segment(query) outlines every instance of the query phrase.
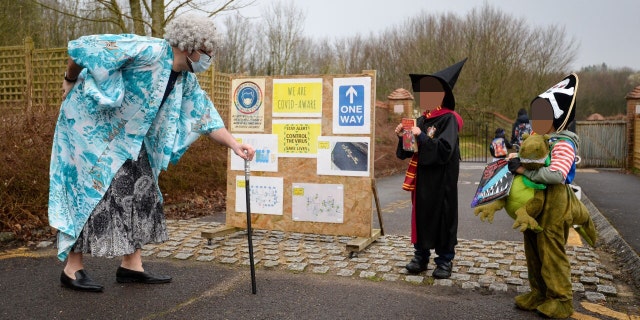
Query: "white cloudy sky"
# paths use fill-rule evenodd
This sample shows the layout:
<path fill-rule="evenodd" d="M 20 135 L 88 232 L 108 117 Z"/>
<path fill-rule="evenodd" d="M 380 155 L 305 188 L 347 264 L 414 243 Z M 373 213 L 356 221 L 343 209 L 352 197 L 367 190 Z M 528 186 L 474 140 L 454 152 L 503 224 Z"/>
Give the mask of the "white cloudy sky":
<path fill-rule="evenodd" d="M 579 46 L 577 56 L 573 66 L 576 70 L 584 66 L 605 63 L 611 67 L 629 67 L 640 71 L 640 0 L 489 0 L 485 0 L 488 4 L 516 18 L 524 18 L 532 26 L 545 26 L 553 24 L 564 26 L 569 37 L 574 37 Z M 394 25 L 399 24 L 423 10 L 429 13 L 452 12 L 464 17 L 471 9 L 481 7 L 485 2 L 478 0 L 299 0 L 281 0 L 285 3 L 292 2 L 306 14 L 305 32 L 308 36 L 316 38 L 327 37 L 332 38 L 350 36 L 359 33 L 366 36 L 371 32 L 376 33 Z M 241 11 L 244 16 L 259 17 L 264 6 L 268 6 L 273 0 L 257 0 L 254 5 Z"/>

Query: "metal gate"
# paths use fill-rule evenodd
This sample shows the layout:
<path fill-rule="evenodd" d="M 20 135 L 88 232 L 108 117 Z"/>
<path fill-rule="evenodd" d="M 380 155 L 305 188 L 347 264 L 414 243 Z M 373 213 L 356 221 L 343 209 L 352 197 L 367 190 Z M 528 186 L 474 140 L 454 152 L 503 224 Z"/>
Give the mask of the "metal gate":
<path fill-rule="evenodd" d="M 489 155 L 489 150 L 488 127 L 486 123 L 484 124 L 478 121 L 473 121 L 469 122 L 465 121 L 462 132 L 460 134 L 460 146 L 461 158 L 463 162 L 478 162 L 487 163 Z"/>
<path fill-rule="evenodd" d="M 464 123 L 463 128 L 460 134 L 460 142 L 461 158 L 463 162 L 476 162 L 487 163 L 491 156 L 489 152 L 489 146 L 496 128 L 501 127 L 507 132 L 507 138 L 510 138 L 509 133 L 511 129 L 511 123 L 503 117 L 496 116 L 494 112 L 487 112 L 462 109 Z"/>

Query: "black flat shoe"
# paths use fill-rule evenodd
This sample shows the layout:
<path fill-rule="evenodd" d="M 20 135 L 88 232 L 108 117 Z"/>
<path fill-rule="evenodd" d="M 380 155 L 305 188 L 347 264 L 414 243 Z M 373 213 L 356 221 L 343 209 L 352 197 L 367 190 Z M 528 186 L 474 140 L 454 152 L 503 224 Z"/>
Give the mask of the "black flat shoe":
<path fill-rule="evenodd" d="M 405 267 L 410 274 L 418 274 L 426 270 L 427 270 L 428 259 L 424 259 L 423 257 L 419 256 L 415 256 L 412 259 Z"/>
<path fill-rule="evenodd" d="M 452 269 L 452 262 L 444 262 L 444 263 L 437 265 L 437 266 L 433 273 L 433 277 L 437 279 L 447 279 L 451 277 Z"/>
<path fill-rule="evenodd" d="M 64 287 L 69 288 L 74 290 L 92 292 L 102 292 L 104 288 L 101 284 L 94 282 L 83 269 L 82 269 L 75 272 L 76 279 L 73 279 L 66 275 L 63 270 L 60 277 L 61 285 Z"/>
<path fill-rule="evenodd" d="M 145 271 L 145 272 L 136 271 L 124 268 L 119 266 L 116 273 L 116 279 L 118 283 L 128 283 L 135 282 L 149 284 L 153 284 L 168 283 L 172 281 L 172 277 L 164 275 L 154 275 Z"/>

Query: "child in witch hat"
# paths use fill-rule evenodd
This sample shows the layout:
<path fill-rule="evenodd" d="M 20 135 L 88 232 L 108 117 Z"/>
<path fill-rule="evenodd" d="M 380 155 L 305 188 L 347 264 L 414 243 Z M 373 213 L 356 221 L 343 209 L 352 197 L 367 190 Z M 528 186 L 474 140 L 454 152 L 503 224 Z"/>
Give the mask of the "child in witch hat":
<path fill-rule="evenodd" d="M 595 227 L 585 206 L 578 200 L 570 186 L 575 174 L 576 160 L 576 152 L 579 141 L 577 134 L 565 129 L 575 116 L 575 100 L 578 87 L 578 78 L 576 74 L 570 74 L 557 84 L 535 98 L 531 104 L 531 124 L 535 134 L 550 134 L 551 149 L 549 166 L 534 170 L 526 170 L 520 164 L 520 158 L 514 158 L 509 161 L 509 170 L 514 173 L 523 174 L 534 182 L 546 184 L 544 207 L 536 220 L 543 229 L 539 234 L 529 230 L 524 231 L 524 245 L 531 291 L 515 297 L 516 307 L 526 310 L 534 310 L 548 317 L 555 318 L 568 318 L 573 313 L 570 263 L 565 251 L 565 247 L 569 230 L 574 225 L 580 226 L 581 234 L 590 244 L 594 244 L 597 237 Z"/>
<path fill-rule="evenodd" d="M 462 118 L 455 112 L 455 101 L 452 91 L 466 59 L 447 68 L 432 74 L 410 74 L 413 91 L 419 94 L 420 108 L 425 112 L 416 120 L 416 126 L 411 128 L 411 132 L 415 137 L 418 144 L 418 152 L 404 151 L 402 143 L 403 128 L 401 123 L 394 129 L 399 138 L 396 154 L 399 159 L 411 159 L 402 188 L 411 192 L 412 202 L 412 227 L 411 238 L 415 251 L 413 259 L 405 266 L 412 275 L 426 270 L 430 255 L 430 250 L 434 249 L 437 256 L 434 260 L 436 266 L 432 276 L 439 279 L 450 278 L 457 240 L 458 212 L 457 183 L 459 172 L 460 155 L 458 134 L 463 124 Z"/>

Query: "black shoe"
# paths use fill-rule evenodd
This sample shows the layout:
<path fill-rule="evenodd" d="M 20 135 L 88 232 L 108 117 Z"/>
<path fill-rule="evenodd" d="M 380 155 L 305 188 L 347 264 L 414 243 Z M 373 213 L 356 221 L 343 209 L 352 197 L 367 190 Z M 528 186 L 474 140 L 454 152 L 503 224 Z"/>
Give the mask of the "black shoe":
<path fill-rule="evenodd" d="M 420 256 L 414 256 L 410 262 L 405 266 L 409 273 L 413 274 L 417 274 L 426 270 L 427 270 L 427 266 L 428 260 Z"/>
<path fill-rule="evenodd" d="M 447 279 L 451 277 L 452 267 L 452 262 L 448 261 L 450 262 L 445 262 L 441 264 L 437 265 L 437 266 L 433 273 L 433 277 L 437 279 Z"/>
<path fill-rule="evenodd" d="M 119 267 L 116 273 L 116 279 L 118 283 L 127 283 L 136 282 L 148 284 L 153 284 L 168 283 L 172 281 L 172 277 L 164 275 L 154 275 L 145 271 L 141 272 Z"/>
<path fill-rule="evenodd" d="M 85 271 L 82 269 L 75 272 L 76 279 L 73 279 L 66 275 L 63 270 L 60 277 L 61 285 L 64 287 L 69 288 L 74 290 L 92 292 L 102 292 L 104 288 L 103 286 L 93 281 Z"/>

